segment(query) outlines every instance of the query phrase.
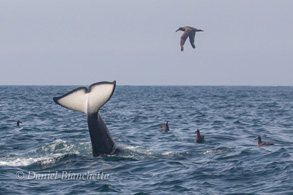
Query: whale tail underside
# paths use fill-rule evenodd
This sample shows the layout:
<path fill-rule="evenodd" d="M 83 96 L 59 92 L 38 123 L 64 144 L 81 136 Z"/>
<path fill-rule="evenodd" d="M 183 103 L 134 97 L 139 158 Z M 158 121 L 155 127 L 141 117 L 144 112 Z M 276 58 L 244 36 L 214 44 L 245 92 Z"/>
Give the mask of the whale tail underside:
<path fill-rule="evenodd" d="M 115 89 L 116 84 L 116 80 L 112 82 L 100 82 L 92 84 L 88 89 L 84 87 L 81 87 L 73 90 L 62 96 L 58 97 L 54 97 L 53 100 L 58 104 L 69 109 L 82 112 L 88 115 L 95 113 L 97 113 L 102 106 L 110 99 Z"/>
<path fill-rule="evenodd" d="M 107 127 L 99 113 L 99 109 L 111 98 L 114 92 L 116 84 L 116 80 L 112 82 L 100 82 L 92 84 L 88 89 L 84 87 L 77 88 L 62 96 L 58 97 L 54 97 L 53 100 L 58 104 L 69 109 L 82 112 L 87 115 L 87 119 L 88 125 L 92 146 L 93 156 L 97 156 L 105 154 L 110 154 L 116 150 L 115 143 L 110 134 Z"/>

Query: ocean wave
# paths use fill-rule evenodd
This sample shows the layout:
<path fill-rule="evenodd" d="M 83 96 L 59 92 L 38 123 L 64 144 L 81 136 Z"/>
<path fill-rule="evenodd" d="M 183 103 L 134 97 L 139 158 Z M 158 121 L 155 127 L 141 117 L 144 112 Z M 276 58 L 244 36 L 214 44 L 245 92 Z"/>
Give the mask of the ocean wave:
<path fill-rule="evenodd" d="M 25 152 L 17 153 L 12 153 L 8 156 L 0 159 L 0 164 L 1 166 L 24 167 L 29 166 L 35 164 L 45 165 L 48 164 L 53 164 L 59 159 L 67 155 L 78 155 L 76 156 L 85 155 L 91 155 L 91 147 L 90 143 L 73 143 L 65 141 L 61 139 L 58 139 L 53 142 L 40 147 L 40 148 L 33 149 Z"/>

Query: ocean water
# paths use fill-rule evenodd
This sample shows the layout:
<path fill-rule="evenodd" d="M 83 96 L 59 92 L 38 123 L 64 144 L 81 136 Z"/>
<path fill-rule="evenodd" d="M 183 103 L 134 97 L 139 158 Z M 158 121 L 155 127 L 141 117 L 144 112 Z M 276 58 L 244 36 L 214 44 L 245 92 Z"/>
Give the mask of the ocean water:
<path fill-rule="evenodd" d="M 52 98 L 66 93 L 77 86 L 0 86 L 0 194 L 293 194 L 293 87 L 265 87 L 161 86 L 117 86 L 113 96 L 100 112 L 113 138 L 121 150 L 121 153 L 93 158 L 86 118 L 84 114 L 66 109 L 54 103 Z M 275 146 L 258 147 L 255 136 L 261 136 L 263 141 L 274 142 Z M 197 127 L 205 137 L 205 143 L 199 144 L 194 142 Z M 159 129 L 164 120 L 169 120 L 170 131 L 166 133 Z M 15 126 L 17 120 L 23 121 L 19 127 Z"/>

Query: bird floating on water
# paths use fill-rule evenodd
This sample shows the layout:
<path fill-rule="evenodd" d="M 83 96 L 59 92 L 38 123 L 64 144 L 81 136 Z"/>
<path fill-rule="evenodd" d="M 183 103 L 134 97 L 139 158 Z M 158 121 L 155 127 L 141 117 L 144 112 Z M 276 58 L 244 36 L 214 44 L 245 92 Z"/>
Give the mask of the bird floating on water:
<path fill-rule="evenodd" d="M 271 145 L 275 145 L 273 143 L 267 142 L 263 142 L 262 143 L 261 138 L 259 135 L 258 138 L 257 136 L 255 140 L 258 139 L 258 146 L 264 146 Z"/>
<path fill-rule="evenodd" d="M 181 36 L 180 41 L 181 51 L 185 50 L 184 49 L 184 47 L 183 47 L 185 42 L 188 36 L 190 41 L 190 42 L 193 48 L 195 48 L 194 40 L 196 32 L 200 32 L 204 30 L 194 28 L 189 26 L 184 26 L 186 27 L 180 27 L 177 31 L 176 29 L 176 33 L 178 31 L 184 31 L 183 35 Z"/>
<path fill-rule="evenodd" d="M 160 128 L 166 132 L 170 131 L 169 130 L 168 121 L 165 121 L 165 124 L 161 124 Z"/>
<path fill-rule="evenodd" d="M 17 122 L 17 126 L 21 125 L 19 124 L 22 123 L 19 119 Z"/>
<path fill-rule="evenodd" d="M 197 134 L 195 140 L 195 142 L 199 143 L 203 143 L 204 141 L 204 135 L 200 135 L 200 130 L 198 129 L 194 132 Z"/>

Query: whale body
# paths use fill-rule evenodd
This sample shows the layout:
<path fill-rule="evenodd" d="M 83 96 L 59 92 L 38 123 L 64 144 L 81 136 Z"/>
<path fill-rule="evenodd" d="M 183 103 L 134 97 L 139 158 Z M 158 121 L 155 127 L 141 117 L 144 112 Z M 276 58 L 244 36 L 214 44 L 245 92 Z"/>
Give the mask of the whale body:
<path fill-rule="evenodd" d="M 86 114 L 91 141 L 92 147 L 93 156 L 96 157 L 101 155 L 113 153 L 116 149 L 116 145 L 110 134 L 108 129 L 99 113 L 99 109 L 111 98 L 114 92 L 116 85 L 116 81 L 111 82 L 98 82 L 91 85 L 88 90 L 86 87 L 81 87 L 73 90 L 62 96 L 53 98 L 54 102 L 66 108 L 73 110 L 82 112 Z"/>

